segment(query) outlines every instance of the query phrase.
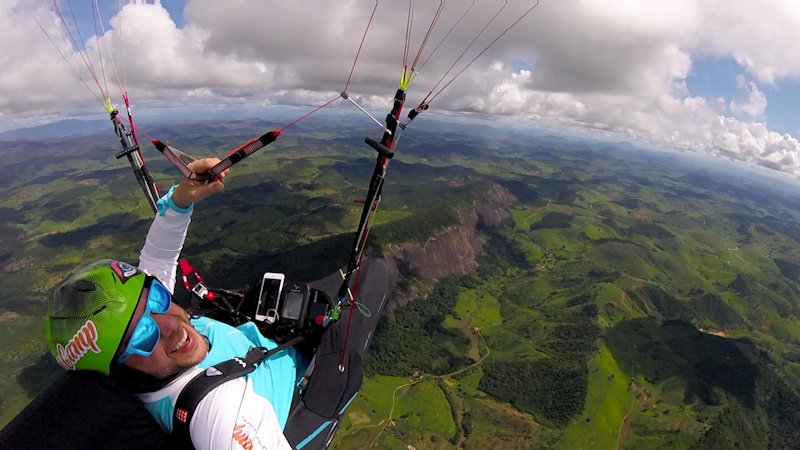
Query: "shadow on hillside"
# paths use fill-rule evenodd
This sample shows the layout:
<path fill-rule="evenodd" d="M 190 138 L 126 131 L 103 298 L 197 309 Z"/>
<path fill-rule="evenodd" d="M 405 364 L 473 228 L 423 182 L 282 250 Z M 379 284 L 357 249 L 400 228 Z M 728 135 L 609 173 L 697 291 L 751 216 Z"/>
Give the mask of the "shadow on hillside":
<path fill-rule="evenodd" d="M 716 405 L 721 402 L 714 389 L 720 389 L 734 396 L 745 406 L 754 407 L 756 402 L 755 393 L 757 381 L 761 377 L 760 368 L 752 361 L 758 359 L 758 350 L 750 341 L 725 338 L 700 332 L 690 323 L 682 321 L 667 321 L 660 325 L 648 317 L 623 322 L 609 330 L 605 338 L 606 343 L 622 370 L 633 376 L 643 376 L 647 382 L 656 383 L 674 377 L 681 377 L 685 383 L 685 401 L 690 402 L 697 400 L 709 405 Z"/>
<path fill-rule="evenodd" d="M 250 283 L 252 287 L 260 282 L 264 272 L 270 270 L 284 273 L 288 279 L 306 281 L 311 281 L 322 278 L 346 265 L 351 246 L 353 245 L 354 233 L 346 233 L 326 238 L 285 251 L 270 254 L 258 253 L 247 255 L 229 255 L 223 258 L 217 266 L 209 269 L 209 279 L 214 280 L 213 285 L 219 286 L 235 287 Z M 202 255 L 202 250 L 197 253 Z"/>

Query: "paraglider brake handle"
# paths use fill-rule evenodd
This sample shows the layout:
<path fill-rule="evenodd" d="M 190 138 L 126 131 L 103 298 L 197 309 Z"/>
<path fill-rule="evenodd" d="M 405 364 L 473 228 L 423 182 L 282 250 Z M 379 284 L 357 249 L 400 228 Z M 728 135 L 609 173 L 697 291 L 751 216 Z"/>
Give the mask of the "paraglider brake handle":
<path fill-rule="evenodd" d="M 233 150 L 223 159 L 217 164 L 204 173 L 196 173 L 189 168 L 188 164 L 193 158 L 157 140 L 152 140 L 153 145 L 179 170 L 184 177 L 190 180 L 204 182 L 209 182 L 224 171 L 261 148 L 268 145 L 276 140 L 281 134 L 281 130 L 274 130 L 248 142 L 238 148 Z"/>

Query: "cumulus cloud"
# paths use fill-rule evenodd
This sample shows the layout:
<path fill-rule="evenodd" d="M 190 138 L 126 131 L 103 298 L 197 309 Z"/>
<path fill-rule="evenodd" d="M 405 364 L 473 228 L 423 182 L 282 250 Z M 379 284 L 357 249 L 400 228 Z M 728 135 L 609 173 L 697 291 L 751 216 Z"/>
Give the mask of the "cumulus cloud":
<path fill-rule="evenodd" d="M 794 48 L 800 37 L 800 3 L 789 0 L 781 0 L 766 2 L 739 2 L 733 3 L 722 0 L 701 1 L 702 26 L 694 30 L 695 39 L 693 49 L 703 54 L 724 57 L 732 56 L 754 77 L 760 82 L 771 84 L 782 79 L 796 78 L 800 76 L 800 60 L 787 55 L 786 49 Z"/>
<path fill-rule="evenodd" d="M 746 81 L 744 75 L 738 75 L 737 80 L 739 87 L 747 93 L 747 97 L 743 100 L 732 99 L 730 106 L 731 110 L 736 117 L 753 120 L 764 119 L 764 114 L 767 104 L 766 96 L 760 91 L 756 83 L 750 81 Z"/>
<path fill-rule="evenodd" d="M 4 119 L 12 120 L 39 115 L 47 116 L 52 115 L 59 105 L 69 105 L 71 110 L 86 108 L 94 101 L 77 79 L 60 60 L 59 51 L 63 52 L 68 58 L 72 56 L 67 45 L 63 41 L 54 25 L 55 16 L 44 8 L 29 9 L 11 2 L 0 2 L 0 61 L 5 69 L 0 72 L 0 112 Z M 57 50 L 49 41 L 37 24 L 35 17 L 38 17 L 44 28 L 50 31 L 57 46 Z"/>
<path fill-rule="evenodd" d="M 767 103 L 762 87 L 800 78 L 800 59 L 787 57 L 785 51 L 800 39 L 800 3 L 788 1 L 738 3 L 691 0 L 664 2 L 574 0 L 570 2 L 544 1 L 434 100 L 431 111 L 470 111 L 535 125 L 590 130 L 653 144 L 712 154 L 799 175 L 800 147 L 796 138 L 769 130 L 764 122 Z M 125 61 L 125 76 L 135 105 L 141 110 L 180 106 L 206 107 L 280 105 L 318 106 L 336 96 L 344 87 L 374 3 L 355 0 L 287 2 L 270 2 L 191 0 L 186 6 L 180 27 L 160 5 L 126 5 L 111 19 L 103 36 L 84 36 L 91 60 L 99 65 L 96 47 L 102 48 L 104 68 Z M 87 76 L 77 53 L 60 39 L 54 13 L 37 4 L 4 0 L 0 2 L 0 58 L 7 69 L 0 73 L 0 127 L 14 126 L 15 121 L 97 110 L 98 105 L 86 88 L 66 66 L 33 18 L 56 37 L 58 48 Z M 386 109 L 400 78 L 408 3 L 383 0 L 379 7 L 348 89 L 353 98 L 368 108 Z M 408 102 L 417 104 L 437 82 L 441 88 L 532 3 L 512 1 L 466 53 L 467 46 L 501 6 L 501 2 L 477 2 L 419 73 L 409 90 Z M 686 88 L 694 59 L 707 57 L 736 60 L 741 67 L 740 96 L 733 98 L 705 98 Z M 427 49 L 436 46 L 470 4 L 466 2 L 449 2 Z M 411 59 L 438 2 L 417 2 Z M 108 76 L 108 91 L 120 91 L 114 76 Z M 529 61 L 530 67 L 515 70 L 515 61 Z"/>

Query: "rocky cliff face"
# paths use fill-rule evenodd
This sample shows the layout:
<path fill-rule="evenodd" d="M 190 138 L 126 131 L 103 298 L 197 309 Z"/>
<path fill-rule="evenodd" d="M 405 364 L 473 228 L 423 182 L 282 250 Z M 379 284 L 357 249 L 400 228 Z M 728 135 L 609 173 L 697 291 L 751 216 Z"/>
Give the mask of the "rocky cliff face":
<path fill-rule="evenodd" d="M 508 190 L 501 186 L 494 184 L 487 193 L 485 201 L 475 201 L 475 212 L 479 223 L 485 225 L 495 227 L 499 226 L 503 220 L 510 217 L 510 213 L 505 208 L 511 205 L 516 199 Z"/>
<path fill-rule="evenodd" d="M 415 244 L 409 244 L 392 247 L 389 252 L 401 274 L 411 274 L 431 279 L 436 279 L 449 275 L 462 275 L 472 272 L 477 266 L 476 257 L 481 250 L 483 243 L 476 233 L 477 215 L 476 211 L 462 211 L 460 215 L 462 224 L 448 229 L 439 235 L 431 239 L 423 245 Z"/>
<path fill-rule="evenodd" d="M 483 242 L 477 231 L 478 225 L 497 227 L 502 221 L 511 216 L 507 208 L 516 198 L 507 190 L 499 185 L 493 185 L 483 198 L 475 201 L 472 208 L 460 211 L 461 224 L 450 228 L 430 239 L 423 245 L 415 244 L 392 245 L 385 252 L 387 260 L 394 265 L 401 276 L 415 275 L 428 280 L 435 280 L 447 276 L 459 276 L 471 273 L 478 267 L 477 258 L 483 247 Z M 390 314 L 396 308 L 419 296 L 423 292 L 410 290 L 396 293 L 387 305 L 387 310 Z"/>

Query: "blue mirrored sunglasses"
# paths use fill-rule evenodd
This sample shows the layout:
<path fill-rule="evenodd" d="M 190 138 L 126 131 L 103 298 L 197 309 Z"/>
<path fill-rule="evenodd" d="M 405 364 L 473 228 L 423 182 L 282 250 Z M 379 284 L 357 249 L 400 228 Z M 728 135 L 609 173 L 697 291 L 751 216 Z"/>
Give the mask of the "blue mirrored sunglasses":
<path fill-rule="evenodd" d="M 148 276 L 146 281 L 144 287 L 149 287 L 145 311 L 136 326 L 124 353 L 115 361 L 121 365 L 127 358 L 134 354 L 149 356 L 154 350 L 160 338 L 160 330 L 155 320 L 151 317 L 151 313 L 161 314 L 166 313 L 170 306 L 171 302 L 171 292 L 153 277 Z"/>

